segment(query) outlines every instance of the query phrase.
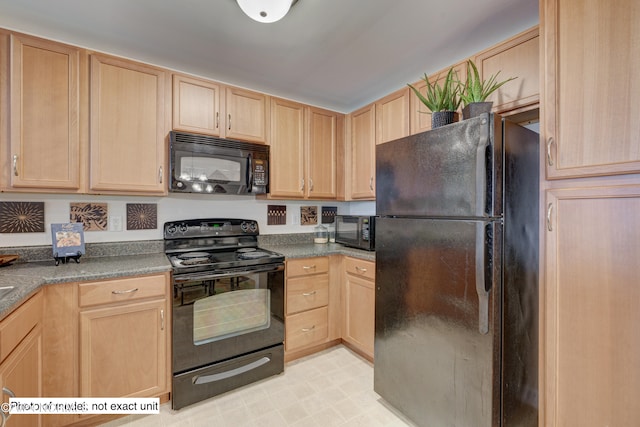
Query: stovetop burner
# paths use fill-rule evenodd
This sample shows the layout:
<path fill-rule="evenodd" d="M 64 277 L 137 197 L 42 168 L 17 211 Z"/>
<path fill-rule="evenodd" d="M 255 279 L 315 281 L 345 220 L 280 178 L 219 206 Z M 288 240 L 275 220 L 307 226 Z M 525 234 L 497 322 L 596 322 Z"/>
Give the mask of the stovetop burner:
<path fill-rule="evenodd" d="M 179 255 L 178 256 L 179 259 L 187 260 L 196 258 L 209 258 L 210 254 L 206 252 L 199 251 L 195 251 L 193 252 L 189 252 L 183 253 Z"/>

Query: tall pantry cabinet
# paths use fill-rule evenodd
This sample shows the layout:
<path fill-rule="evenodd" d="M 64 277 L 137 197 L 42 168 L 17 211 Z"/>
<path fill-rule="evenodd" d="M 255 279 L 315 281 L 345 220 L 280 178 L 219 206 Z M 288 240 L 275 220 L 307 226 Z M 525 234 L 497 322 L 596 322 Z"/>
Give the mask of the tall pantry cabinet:
<path fill-rule="evenodd" d="M 636 425 L 640 415 L 640 336 L 637 331 L 640 318 L 640 143 L 640 82 L 637 77 L 640 66 L 640 8 L 635 0 L 618 0 L 614 5 L 594 0 L 541 0 L 540 5 L 541 33 L 541 132 L 543 172 L 541 207 L 541 278 L 540 426 L 611 426 Z"/>

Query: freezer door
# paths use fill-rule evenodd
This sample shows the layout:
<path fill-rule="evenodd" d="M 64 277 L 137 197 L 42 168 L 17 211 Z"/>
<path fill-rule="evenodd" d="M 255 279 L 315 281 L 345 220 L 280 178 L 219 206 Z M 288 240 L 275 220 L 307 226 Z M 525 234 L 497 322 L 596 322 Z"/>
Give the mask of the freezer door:
<path fill-rule="evenodd" d="M 462 217 L 499 217 L 502 213 L 501 198 L 502 180 L 502 155 L 501 122 L 498 115 L 484 114 L 478 117 L 376 146 L 376 214 L 384 216 Z"/>
<path fill-rule="evenodd" d="M 378 218 L 377 226 L 375 324 L 374 389 L 388 402 L 421 426 L 459 426 L 489 427 L 500 425 L 500 300 L 501 296 L 500 261 L 501 223 L 491 221 L 397 218 Z"/>

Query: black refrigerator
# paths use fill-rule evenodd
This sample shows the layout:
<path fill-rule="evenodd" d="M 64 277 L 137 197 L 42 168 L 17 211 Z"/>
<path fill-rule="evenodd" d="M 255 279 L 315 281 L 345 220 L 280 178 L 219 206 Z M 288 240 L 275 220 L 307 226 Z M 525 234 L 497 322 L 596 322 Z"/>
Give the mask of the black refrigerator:
<path fill-rule="evenodd" d="M 380 145 L 376 149 L 376 268 L 374 389 L 381 397 L 419 426 L 476 427 L 538 427 L 538 256 L 539 134 L 491 114 L 484 115 Z"/>

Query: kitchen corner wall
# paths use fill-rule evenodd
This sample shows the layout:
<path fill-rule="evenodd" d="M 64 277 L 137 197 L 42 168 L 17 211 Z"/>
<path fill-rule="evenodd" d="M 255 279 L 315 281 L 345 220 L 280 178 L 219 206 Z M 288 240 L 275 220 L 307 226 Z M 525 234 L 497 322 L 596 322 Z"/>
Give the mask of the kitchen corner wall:
<path fill-rule="evenodd" d="M 219 195 L 204 197 L 193 195 L 171 195 L 167 197 L 151 197 L 83 195 L 59 195 L 12 193 L 0 193 L 0 201 L 33 202 L 45 202 L 45 232 L 35 233 L 0 233 L 0 247 L 51 245 L 51 223 L 62 223 L 69 222 L 70 203 L 81 202 L 108 203 L 108 217 L 120 217 L 123 231 L 85 231 L 85 243 L 154 240 L 163 238 L 162 230 L 163 224 L 167 221 L 196 218 L 241 218 L 257 220 L 262 234 L 312 233 L 314 225 L 300 225 L 300 206 L 316 206 L 320 214 L 322 206 L 336 206 L 338 214 L 354 214 L 371 215 L 375 214 L 375 202 L 298 201 L 268 200 L 257 199 L 253 196 L 225 196 Z M 157 228 L 148 230 L 126 230 L 126 207 L 127 203 L 157 203 Z M 267 205 L 287 205 L 287 225 L 267 225 Z"/>

